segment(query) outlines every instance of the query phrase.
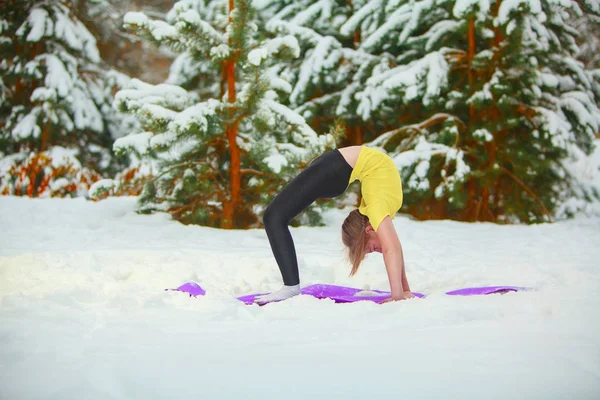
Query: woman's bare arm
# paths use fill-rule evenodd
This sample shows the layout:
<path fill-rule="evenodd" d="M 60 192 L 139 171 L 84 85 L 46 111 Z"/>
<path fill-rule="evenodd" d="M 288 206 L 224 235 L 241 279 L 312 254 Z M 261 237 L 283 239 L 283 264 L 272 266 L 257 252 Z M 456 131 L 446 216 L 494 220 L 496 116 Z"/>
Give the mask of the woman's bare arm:
<path fill-rule="evenodd" d="M 406 277 L 403 253 L 401 244 L 396 231 L 393 225 L 392 220 L 389 216 L 386 216 L 379 226 L 377 232 L 382 248 L 382 252 L 390 285 L 392 300 L 399 300 L 404 298 L 404 292 L 410 290 Z"/>
<path fill-rule="evenodd" d="M 402 269 L 402 280 L 403 290 L 405 293 L 411 291 L 409 284 L 406 277 L 406 270 L 405 265 Z M 404 266 L 404 263 L 403 264 Z"/>

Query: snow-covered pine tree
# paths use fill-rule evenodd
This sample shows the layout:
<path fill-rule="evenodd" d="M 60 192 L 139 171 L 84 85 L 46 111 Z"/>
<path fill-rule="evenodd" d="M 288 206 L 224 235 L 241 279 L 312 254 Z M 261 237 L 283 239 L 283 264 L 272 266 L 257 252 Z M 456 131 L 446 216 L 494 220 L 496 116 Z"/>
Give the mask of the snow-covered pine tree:
<path fill-rule="evenodd" d="M 566 211 L 559 206 L 572 197 L 585 201 L 597 195 L 581 186 L 565 167 L 571 157 L 590 153 L 600 122 L 600 115 L 597 105 L 599 87 L 592 74 L 576 61 L 575 31 L 566 24 L 567 17 L 581 12 L 577 3 L 554 0 L 485 1 L 477 0 L 381 0 L 366 3 L 341 27 L 343 34 L 360 28 L 362 40 L 358 49 L 373 54 L 392 54 L 395 62 L 373 70 L 364 87 L 354 97 L 359 99 L 357 111 L 364 120 L 397 120 L 397 128 L 384 133 L 372 143 L 393 153 L 403 175 L 406 210 L 422 218 L 452 218 L 466 220 L 538 222 L 550 219 L 552 215 Z M 380 10 L 385 10 L 387 17 L 382 19 Z M 592 6 L 586 12 L 597 12 Z"/>
<path fill-rule="evenodd" d="M 389 132 L 420 117 L 414 114 L 419 112 L 423 107 L 418 100 L 413 104 L 408 101 L 398 101 L 388 104 L 379 100 L 388 94 L 385 87 L 368 92 L 372 81 L 385 76 L 388 72 L 394 76 L 395 84 L 400 85 L 415 81 L 424 74 L 430 77 L 428 99 L 435 99 L 443 76 L 439 75 L 441 57 L 429 57 L 415 66 L 396 68 L 405 60 L 413 59 L 417 53 L 399 45 L 391 36 L 398 34 L 397 27 L 406 22 L 406 17 L 398 19 L 398 1 L 374 0 L 341 1 L 329 0 L 305 0 L 297 2 L 283 2 L 272 0 L 263 0 L 259 2 L 265 16 L 269 18 L 267 25 L 269 31 L 279 34 L 291 34 L 297 37 L 301 47 L 301 57 L 290 64 L 280 68 L 277 72 L 280 76 L 285 76 L 292 84 L 289 106 L 304 116 L 316 130 L 324 130 L 334 121 L 344 128 L 345 139 L 340 143 L 344 145 L 360 144 L 373 141 L 383 132 Z M 447 116 L 436 115 L 428 124 L 446 120 Z"/>
<path fill-rule="evenodd" d="M 111 108 L 112 96 L 107 79 L 115 81 L 125 78 L 115 72 L 109 76 L 102 70 L 95 39 L 81 22 L 71 14 L 69 1 L 49 0 L 38 1 L 20 0 L 2 2 L 0 29 L 0 71 L 3 91 L 0 109 L 0 190 L 2 194 L 37 196 L 62 196 L 85 195 L 92 182 L 111 166 L 112 134 L 121 128 L 121 121 Z"/>
<path fill-rule="evenodd" d="M 262 0 L 255 2 L 266 22 L 267 29 L 273 33 L 294 35 L 300 43 L 301 53 L 299 58 L 288 64 L 280 66 L 273 72 L 291 82 L 292 88 L 287 105 L 302 115 L 317 132 L 329 130 L 333 125 L 344 130 L 344 136 L 340 141 L 341 145 L 360 144 L 365 140 L 371 140 L 377 136 L 379 121 L 363 121 L 356 113 L 356 101 L 354 97 L 372 70 L 382 63 L 386 64 L 390 61 L 386 56 L 380 57 L 366 52 L 354 50 L 361 40 L 360 29 L 342 32 L 341 27 L 350 18 L 354 9 L 368 3 L 364 0 L 303 0 L 295 1 Z"/>
<path fill-rule="evenodd" d="M 151 19 L 142 13 L 128 13 L 124 21 L 139 34 L 159 44 L 167 45 L 180 54 L 173 66 L 168 82 L 160 85 L 150 85 L 134 79 L 130 88 L 117 93 L 116 104 L 119 108 L 137 114 L 144 131 L 119 139 L 115 145 L 117 150 L 132 152 L 154 162 L 154 178 L 146 187 L 140 200 L 144 210 L 160 209 L 169 211 L 174 218 L 184 223 L 193 223 L 224 228 L 244 228 L 260 226 L 260 214 L 273 195 L 311 159 L 333 143 L 329 135 L 317 135 L 299 115 L 279 102 L 280 96 L 285 97 L 290 89 L 289 83 L 273 75 L 271 69 L 284 59 L 298 56 L 298 42 L 291 36 L 266 38 L 258 25 L 259 21 L 248 1 L 183 0 L 176 3 L 165 21 Z M 303 214 L 310 219 L 319 217 L 317 212 Z"/>

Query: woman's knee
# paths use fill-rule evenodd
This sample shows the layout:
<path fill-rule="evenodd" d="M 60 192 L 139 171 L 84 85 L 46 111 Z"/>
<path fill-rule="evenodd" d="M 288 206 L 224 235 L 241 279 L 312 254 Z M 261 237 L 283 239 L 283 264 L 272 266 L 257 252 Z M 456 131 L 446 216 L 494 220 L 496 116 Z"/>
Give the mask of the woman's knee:
<path fill-rule="evenodd" d="M 272 202 L 265 210 L 263 214 L 263 225 L 265 226 L 265 230 L 279 223 L 280 219 L 280 214 L 275 206 L 274 206 Z"/>

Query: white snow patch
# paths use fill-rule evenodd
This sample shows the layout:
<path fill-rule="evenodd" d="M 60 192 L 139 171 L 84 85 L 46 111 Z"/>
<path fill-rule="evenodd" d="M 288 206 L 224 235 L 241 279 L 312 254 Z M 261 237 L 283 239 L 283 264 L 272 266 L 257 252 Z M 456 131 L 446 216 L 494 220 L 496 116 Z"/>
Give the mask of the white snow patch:
<path fill-rule="evenodd" d="M 274 398 L 273 393 L 286 393 L 286 400 L 306 399 L 315 396 L 349 398 L 398 397 L 398 376 L 402 377 L 402 396 L 417 398 L 484 399 L 531 398 L 560 399 L 572 398 L 591 399 L 600 392 L 598 348 L 599 348 L 600 273 L 598 269 L 600 220 L 589 217 L 549 224 L 513 226 L 445 221 L 416 221 L 401 215 L 393 221 L 401 239 L 411 289 L 428 294 L 428 298 L 381 305 L 365 302 L 342 304 L 302 296 L 262 307 L 244 305 L 233 297 L 278 289 L 282 281 L 264 230 L 230 231 L 178 224 L 165 214 L 141 215 L 135 212 L 136 198 L 110 198 L 96 203 L 82 199 L 32 199 L 0 196 L 0 221 L 0 338 L 0 397 L 10 399 L 40 399 L 57 396 L 64 400 L 87 399 L 173 398 L 174 392 L 195 398 Z M 389 289 L 381 254 L 369 254 L 357 275 L 351 279 L 340 238 L 340 225 L 350 209 L 328 211 L 323 228 L 292 228 L 300 267 L 301 285 L 324 283 L 352 286 L 367 291 Z M 535 287 L 535 291 L 476 297 L 446 297 L 443 292 L 461 287 L 506 284 Z M 208 290 L 205 297 L 192 298 L 183 293 L 163 291 L 193 280 Z M 348 379 L 360 369 L 360 385 L 353 385 Z"/>

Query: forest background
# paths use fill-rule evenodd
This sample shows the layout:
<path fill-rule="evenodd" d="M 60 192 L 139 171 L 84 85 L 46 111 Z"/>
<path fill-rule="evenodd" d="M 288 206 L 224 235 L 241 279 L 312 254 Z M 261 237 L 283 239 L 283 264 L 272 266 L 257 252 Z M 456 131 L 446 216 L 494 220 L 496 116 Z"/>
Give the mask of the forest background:
<path fill-rule="evenodd" d="M 182 223 L 227 228 L 260 228 L 262 211 L 277 192 L 318 154 L 334 147 L 365 144 L 386 151 L 394 160 L 402 176 L 405 203 L 401 211 L 420 219 L 447 219 L 509 223 L 547 222 L 597 210 L 600 199 L 600 167 L 592 162 L 600 131 L 599 4 L 597 0 L 196 0 L 167 1 L 67 0 L 2 0 L 0 27 L 0 190 L 3 195 L 39 197 L 85 196 L 98 202 L 107 196 L 139 195 L 139 212 L 166 211 Z M 317 202 L 292 223 L 319 225 L 324 208 L 356 203 L 360 198 L 357 185 L 342 200 Z"/>

